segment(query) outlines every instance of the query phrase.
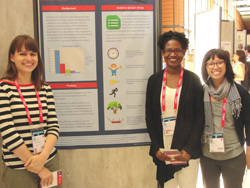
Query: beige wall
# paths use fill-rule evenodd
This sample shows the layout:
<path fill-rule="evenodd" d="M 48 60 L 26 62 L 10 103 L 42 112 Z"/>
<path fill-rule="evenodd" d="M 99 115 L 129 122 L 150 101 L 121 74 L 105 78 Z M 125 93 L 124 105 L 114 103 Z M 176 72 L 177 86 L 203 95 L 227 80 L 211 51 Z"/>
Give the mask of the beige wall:
<path fill-rule="evenodd" d="M 141 147 L 132 147 L 114 148 L 92 149 L 64 150 L 59 151 L 61 158 L 63 174 L 63 188 L 153 188 L 157 185 L 155 178 L 156 170 L 151 159 L 148 154 L 149 146 L 145 146 Z M 16 35 L 23 34 L 34 35 L 33 22 L 33 9 L 32 0 L 0 0 L 0 37 L 1 41 L 0 50 L 0 77 L 2 75 L 7 63 L 7 58 L 8 48 L 11 41 Z M 3 188 L 3 186 L 0 180 L 0 187 Z"/>

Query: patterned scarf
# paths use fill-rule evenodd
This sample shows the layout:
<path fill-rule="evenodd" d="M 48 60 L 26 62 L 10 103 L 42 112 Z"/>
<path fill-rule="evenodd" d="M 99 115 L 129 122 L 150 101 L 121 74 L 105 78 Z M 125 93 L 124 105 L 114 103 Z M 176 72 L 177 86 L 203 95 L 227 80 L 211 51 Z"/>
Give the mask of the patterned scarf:
<path fill-rule="evenodd" d="M 232 114 L 235 118 L 239 118 L 242 105 L 240 96 L 235 84 L 235 83 L 230 84 L 226 78 L 225 78 L 222 83 L 219 87 L 218 90 L 215 90 L 209 78 L 208 83 L 204 85 L 204 100 L 205 120 L 205 126 L 202 141 L 202 143 L 208 143 L 209 139 L 210 136 L 214 134 L 214 129 L 212 113 L 211 102 L 209 98 L 209 95 L 216 99 L 216 100 L 220 100 L 224 98 L 226 96 L 228 100 L 232 110 Z"/>

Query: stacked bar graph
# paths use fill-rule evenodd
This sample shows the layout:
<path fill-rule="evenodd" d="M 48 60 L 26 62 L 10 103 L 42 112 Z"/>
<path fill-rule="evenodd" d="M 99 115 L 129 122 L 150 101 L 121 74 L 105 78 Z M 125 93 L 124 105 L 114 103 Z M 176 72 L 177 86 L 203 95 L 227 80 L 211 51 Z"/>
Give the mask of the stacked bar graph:
<path fill-rule="evenodd" d="M 83 49 L 81 48 L 61 48 L 59 49 L 52 49 L 51 51 L 52 69 L 55 74 L 76 74 L 83 73 L 83 63 L 84 65 Z"/>

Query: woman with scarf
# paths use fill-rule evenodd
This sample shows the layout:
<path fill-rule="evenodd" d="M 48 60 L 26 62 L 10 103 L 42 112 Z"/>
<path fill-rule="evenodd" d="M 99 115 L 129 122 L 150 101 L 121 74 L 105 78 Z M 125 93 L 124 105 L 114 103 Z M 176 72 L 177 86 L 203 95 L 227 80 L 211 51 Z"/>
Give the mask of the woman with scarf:
<path fill-rule="evenodd" d="M 222 174 L 224 185 L 225 188 L 241 188 L 244 173 L 246 165 L 250 169 L 250 96 L 248 92 L 245 88 L 234 81 L 235 75 L 232 68 L 228 54 L 223 49 L 210 49 L 205 55 L 202 64 L 202 76 L 205 83 L 204 88 L 204 101 L 205 121 L 205 125 L 202 142 L 202 147 L 203 155 L 201 158 L 201 168 L 202 170 L 204 187 L 209 188 L 220 188 L 220 175 Z M 245 155 L 244 149 L 245 139 L 247 144 Z"/>

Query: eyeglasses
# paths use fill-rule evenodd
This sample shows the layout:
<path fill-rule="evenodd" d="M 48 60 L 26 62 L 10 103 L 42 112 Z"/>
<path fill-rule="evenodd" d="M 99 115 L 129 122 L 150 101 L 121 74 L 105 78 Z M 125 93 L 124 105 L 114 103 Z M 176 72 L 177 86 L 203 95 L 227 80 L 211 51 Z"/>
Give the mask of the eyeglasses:
<path fill-rule="evenodd" d="M 215 63 L 213 62 L 207 62 L 206 66 L 208 67 L 206 68 L 212 69 L 216 66 L 214 65 L 217 65 L 217 67 L 222 68 L 224 65 L 225 61 L 220 61 Z"/>
<path fill-rule="evenodd" d="M 173 53 L 173 52 L 177 55 L 182 55 L 184 50 L 182 49 L 176 49 L 172 50 L 170 49 L 167 49 L 163 50 L 163 52 L 164 55 L 169 55 Z"/>

